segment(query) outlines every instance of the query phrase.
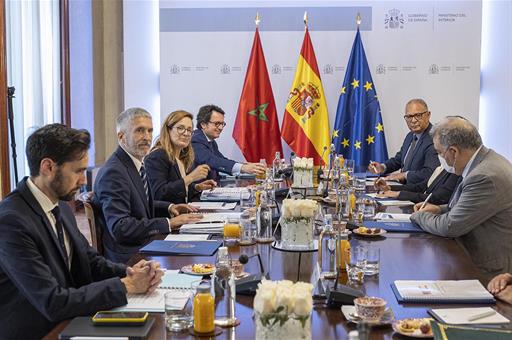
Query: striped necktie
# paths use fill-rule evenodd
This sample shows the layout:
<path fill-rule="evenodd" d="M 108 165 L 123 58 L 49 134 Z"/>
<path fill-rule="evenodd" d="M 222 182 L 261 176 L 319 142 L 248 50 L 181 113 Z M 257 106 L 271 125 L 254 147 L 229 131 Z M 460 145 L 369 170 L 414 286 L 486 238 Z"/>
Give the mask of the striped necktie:
<path fill-rule="evenodd" d="M 145 169 L 144 165 L 142 165 L 139 172 L 144 188 L 144 189 L 146 196 L 146 200 L 150 201 L 149 200 L 149 191 L 147 178 Z"/>
<path fill-rule="evenodd" d="M 404 165 L 402 171 L 406 171 L 409 170 L 412 160 L 414 153 L 415 148 L 418 140 L 418 137 L 415 135 L 413 135 L 413 138 L 408 151 L 406 155 L 405 154 Z"/>

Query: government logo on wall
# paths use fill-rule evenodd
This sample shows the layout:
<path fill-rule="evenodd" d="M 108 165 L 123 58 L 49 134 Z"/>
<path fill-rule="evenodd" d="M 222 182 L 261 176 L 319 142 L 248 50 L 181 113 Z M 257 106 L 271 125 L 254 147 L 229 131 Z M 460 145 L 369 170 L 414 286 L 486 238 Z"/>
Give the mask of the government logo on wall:
<path fill-rule="evenodd" d="M 385 74 L 386 72 L 385 66 L 383 64 L 379 64 L 378 66 L 377 64 L 376 70 L 376 74 Z"/>
<path fill-rule="evenodd" d="M 386 30 L 387 29 L 399 29 L 397 28 L 403 29 L 405 21 L 403 14 L 397 9 L 393 9 L 389 10 L 387 14 L 385 14 L 385 19 L 384 21 Z"/>
<path fill-rule="evenodd" d="M 323 69 L 323 73 L 326 74 L 330 74 L 332 75 L 334 70 L 333 66 L 331 64 L 328 64 L 324 65 Z"/>
<path fill-rule="evenodd" d="M 178 65 L 174 64 L 172 65 L 170 70 L 171 74 L 179 74 L 180 72 L 180 67 Z"/>
<path fill-rule="evenodd" d="M 220 69 L 220 73 L 223 74 L 229 74 L 231 73 L 231 69 L 229 65 L 225 64 L 223 64 Z"/>
<path fill-rule="evenodd" d="M 281 74 L 282 70 L 280 65 L 278 64 L 274 64 L 271 69 L 271 73 L 274 74 Z"/>
<path fill-rule="evenodd" d="M 439 68 L 437 64 L 433 64 L 429 67 L 428 72 L 430 74 L 439 74 Z"/>

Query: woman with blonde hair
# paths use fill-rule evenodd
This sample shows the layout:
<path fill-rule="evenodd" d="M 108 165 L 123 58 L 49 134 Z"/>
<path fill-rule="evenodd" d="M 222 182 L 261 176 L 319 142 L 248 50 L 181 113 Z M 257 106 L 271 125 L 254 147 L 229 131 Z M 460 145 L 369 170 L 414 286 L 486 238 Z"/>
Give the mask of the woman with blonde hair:
<path fill-rule="evenodd" d="M 178 110 L 169 114 L 162 125 L 160 135 L 150 153 L 145 157 L 144 162 L 148 180 L 151 187 L 154 193 L 155 199 L 175 203 L 185 203 L 190 201 L 202 191 L 216 187 L 216 182 L 212 180 L 208 180 L 197 183 L 197 182 L 206 178 L 209 170 L 209 166 L 205 164 L 199 165 L 195 169 L 191 169 L 194 162 L 194 153 L 190 143 L 193 130 L 193 114 L 182 110 Z"/>

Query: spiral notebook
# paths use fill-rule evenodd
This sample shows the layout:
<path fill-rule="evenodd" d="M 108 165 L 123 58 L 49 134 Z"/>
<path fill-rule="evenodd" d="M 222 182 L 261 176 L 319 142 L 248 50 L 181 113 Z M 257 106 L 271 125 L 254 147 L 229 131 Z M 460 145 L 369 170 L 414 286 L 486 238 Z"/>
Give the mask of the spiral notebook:
<path fill-rule="evenodd" d="M 495 299 L 478 280 L 448 280 L 428 281 L 396 280 L 391 286 L 394 293 L 397 298 L 398 302 L 415 303 L 442 303 L 463 304 L 470 303 L 495 304 Z"/>

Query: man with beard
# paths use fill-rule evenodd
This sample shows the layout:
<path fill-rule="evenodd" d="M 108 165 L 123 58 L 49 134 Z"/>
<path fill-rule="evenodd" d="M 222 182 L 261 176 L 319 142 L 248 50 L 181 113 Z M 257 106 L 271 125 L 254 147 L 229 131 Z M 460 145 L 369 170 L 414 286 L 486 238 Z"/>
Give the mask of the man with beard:
<path fill-rule="evenodd" d="M 151 115 L 145 110 L 141 108 L 129 108 L 119 115 L 116 125 L 119 147 L 106 162 L 99 171 L 94 184 L 94 204 L 102 210 L 98 222 L 104 231 L 103 237 L 105 257 L 113 261 L 126 263 L 130 258 L 134 254 L 154 236 L 158 234 L 166 234 L 184 224 L 196 222 L 201 219 L 200 215 L 186 213 L 198 210 L 185 204 L 170 204 L 166 202 L 154 200 L 152 191 L 147 180 L 143 161 L 144 157 L 150 150 L 153 130 Z"/>
<path fill-rule="evenodd" d="M 89 133 L 84 130 L 75 130 L 60 124 L 51 124 L 38 129 L 27 140 L 26 154 L 31 175 L 19 182 L 17 188 L 0 203 L 0 339 L 40 339 L 61 321 L 81 315 L 91 315 L 95 312 L 127 304 L 126 293 L 152 293 L 161 281 L 162 272 L 157 262 L 141 261 L 132 267 L 110 262 L 96 253 L 78 229 L 74 216 L 66 201 L 72 199 L 80 187 L 86 183 L 84 172 L 88 163 Z"/>

